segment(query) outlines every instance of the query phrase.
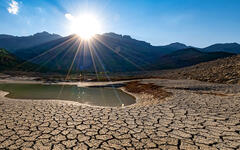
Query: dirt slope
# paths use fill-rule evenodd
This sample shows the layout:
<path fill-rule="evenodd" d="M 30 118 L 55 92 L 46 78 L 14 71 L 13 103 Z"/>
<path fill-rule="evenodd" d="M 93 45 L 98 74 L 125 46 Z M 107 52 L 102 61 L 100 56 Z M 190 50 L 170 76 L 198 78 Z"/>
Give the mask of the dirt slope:
<path fill-rule="evenodd" d="M 193 79 L 203 81 L 219 83 L 227 83 L 236 84 L 236 83 L 240 84 L 240 55 L 236 55 L 231 57 L 220 59 L 213 61 L 202 63 L 189 67 L 173 70 L 159 72 L 159 77 L 163 78 L 178 79 Z"/>

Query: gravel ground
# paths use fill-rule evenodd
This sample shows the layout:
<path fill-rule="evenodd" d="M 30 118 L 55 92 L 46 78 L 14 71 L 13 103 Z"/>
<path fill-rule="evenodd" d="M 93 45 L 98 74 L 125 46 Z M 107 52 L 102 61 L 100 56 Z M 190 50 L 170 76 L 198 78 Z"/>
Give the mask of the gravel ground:
<path fill-rule="evenodd" d="M 164 100 L 154 99 L 152 96 L 144 94 L 134 94 L 137 98 L 137 103 L 130 106 L 118 108 L 112 108 L 94 107 L 80 104 L 76 102 L 57 101 L 13 100 L 3 97 L 6 92 L 0 92 L 0 149 L 100 149 L 198 149 L 240 149 L 240 86 L 234 85 L 213 84 L 196 81 L 186 80 L 165 80 L 154 79 L 150 80 L 142 80 L 142 83 L 154 83 L 164 87 L 168 92 L 172 92 L 172 96 Z M 224 93 L 225 95 L 202 94 L 196 93 L 200 91 L 207 93 Z"/>

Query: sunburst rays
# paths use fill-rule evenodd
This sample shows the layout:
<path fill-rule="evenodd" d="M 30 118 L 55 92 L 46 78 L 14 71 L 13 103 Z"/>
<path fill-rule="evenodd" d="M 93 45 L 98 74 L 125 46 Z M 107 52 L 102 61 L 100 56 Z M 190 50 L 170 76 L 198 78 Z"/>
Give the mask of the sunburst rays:
<path fill-rule="evenodd" d="M 69 80 L 72 72 L 73 70 L 77 72 L 84 72 L 85 69 L 91 69 L 92 68 L 97 80 L 99 80 L 99 72 L 104 72 L 101 75 L 105 77 L 110 83 L 111 85 L 112 81 L 111 78 L 108 74 L 108 67 L 107 69 L 104 63 L 105 62 L 106 64 L 106 59 L 108 59 L 109 58 L 104 58 L 104 55 L 99 55 L 99 53 L 103 53 L 106 52 L 107 54 L 107 50 L 111 51 L 115 56 L 113 57 L 118 57 L 130 64 L 134 66 L 140 70 L 144 70 L 144 68 L 136 63 L 135 63 L 137 59 L 134 55 L 138 54 L 137 53 L 137 52 L 130 54 L 127 55 L 123 53 L 117 52 L 112 46 L 107 44 L 107 42 L 103 42 L 105 41 L 98 37 L 100 36 L 95 36 L 90 40 L 84 40 L 79 38 L 78 36 L 74 35 L 62 42 L 61 42 L 48 50 L 47 50 L 19 65 L 23 65 L 28 62 L 33 62 L 38 63 L 40 64 L 38 68 L 35 69 L 39 71 L 41 67 L 45 67 L 46 66 L 52 61 L 55 59 L 60 59 L 59 62 L 63 61 L 66 59 L 70 59 L 72 60 L 67 60 L 67 62 L 71 61 L 71 62 L 68 66 L 65 77 L 65 80 Z M 117 91 L 114 90 L 115 95 L 118 99 L 120 104 L 122 104 L 122 101 L 117 92 Z M 64 84 L 59 92 L 59 97 L 61 94 L 63 90 L 64 86 Z M 102 49 L 98 47 L 101 46 L 106 48 L 106 50 L 102 51 L 99 50 Z M 43 58 L 44 62 L 37 62 L 42 59 Z M 91 65 L 89 66 L 89 62 L 90 60 Z M 114 88 L 113 85 L 112 88 Z"/>
<path fill-rule="evenodd" d="M 120 53 L 116 51 L 114 47 L 112 47 L 102 40 L 98 36 L 94 36 L 92 40 L 85 40 L 87 41 L 80 39 L 75 35 L 51 48 L 28 60 L 17 66 L 18 67 L 28 62 L 38 63 L 40 67 L 44 67 L 45 66 L 59 55 L 62 54 L 61 58 L 63 61 L 67 55 L 68 57 L 68 53 L 73 53 L 73 49 L 77 44 L 77 49 L 73 58 L 68 58 L 73 60 L 69 67 L 67 72 L 67 76 L 68 76 L 73 68 L 73 66 L 78 64 L 79 65 L 85 67 L 85 66 L 89 60 L 89 58 L 91 59 L 92 67 L 98 79 L 98 71 L 102 71 L 106 72 L 108 68 L 102 68 L 102 67 L 101 63 L 99 65 L 101 59 L 108 59 L 106 58 L 100 58 L 100 56 L 98 56 L 99 60 L 96 60 L 96 52 L 99 51 L 99 47 L 98 49 L 99 44 L 103 45 L 108 50 L 109 50 L 117 56 L 114 57 L 118 57 L 129 63 L 134 66 L 140 70 L 144 71 L 145 69 L 141 66 L 143 65 L 139 65 L 135 62 L 141 62 L 141 64 L 148 64 L 142 59 L 140 59 L 136 57 L 136 53 L 131 54 L 127 54 L 123 52 Z M 66 48 L 66 44 L 70 44 L 70 46 L 63 51 L 64 50 L 57 50 L 65 45 Z M 42 63 L 37 61 L 42 60 L 43 56 L 46 61 Z M 82 67 L 75 67 L 75 69 L 80 69 L 75 71 L 80 71 Z M 102 65 L 103 61 L 101 61 Z M 78 61 L 75 60 L 77 59 Z"/>

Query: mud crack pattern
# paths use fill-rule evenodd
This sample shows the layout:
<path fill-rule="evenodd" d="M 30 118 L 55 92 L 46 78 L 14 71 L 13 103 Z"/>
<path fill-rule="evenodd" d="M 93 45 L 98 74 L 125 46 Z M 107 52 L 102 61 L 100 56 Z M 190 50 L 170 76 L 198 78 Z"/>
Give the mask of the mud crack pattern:
<path fill-rule="evenodd" d="M 199 94 L 189 90 L 169 89 L 168 91 L 174 93 L 168 100 L 151 103 L 151 96 L 140 96 L 140 101 L 136 104 L 128 107 L 118 108 L 111 108 L 93 107 L 79 104 L 74 102 L 54 101 L 14 100 L 7 99 L 2 96 L 0 102 L 0 149 L 97 149 L 192 149 L 240 149 L 240 95 L 237 93 L 226 96 L 222 96 L 205 94 Z"/>

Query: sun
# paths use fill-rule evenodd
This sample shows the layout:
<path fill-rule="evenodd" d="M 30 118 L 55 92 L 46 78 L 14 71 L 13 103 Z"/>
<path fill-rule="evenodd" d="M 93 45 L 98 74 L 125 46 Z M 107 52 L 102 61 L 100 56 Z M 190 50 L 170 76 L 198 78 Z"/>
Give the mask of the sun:
<path fill-rule="evenodd" d="M 65 16 L 71 21 L 70 26 L 70 32 L 76 34 L 80 37 L 86 40 L 90 39 L 96 34 L 100 33 L 101 29 L 100 23 L 99 22 L 95 16 L 90 14 L 86 14 L 75 17 L 70 14 L 66 14 Z"/>

